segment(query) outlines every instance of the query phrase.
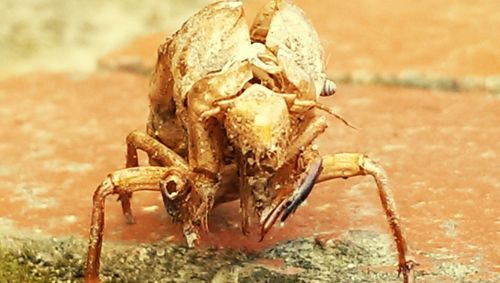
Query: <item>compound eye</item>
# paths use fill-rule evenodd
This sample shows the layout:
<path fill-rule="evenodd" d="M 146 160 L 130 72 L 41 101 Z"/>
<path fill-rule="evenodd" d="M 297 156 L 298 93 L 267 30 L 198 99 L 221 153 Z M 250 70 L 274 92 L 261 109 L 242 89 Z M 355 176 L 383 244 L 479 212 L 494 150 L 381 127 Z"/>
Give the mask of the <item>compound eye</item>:
<path fill-rule="evenodd" d="M 330 96 L 334 94 L 335 94 L 337 86 L 336 85 L 332 80 L 328 79 L 326 79 L 324 84 L 323 87 L 322 92 L 319 94 L 322 96 Z"/>

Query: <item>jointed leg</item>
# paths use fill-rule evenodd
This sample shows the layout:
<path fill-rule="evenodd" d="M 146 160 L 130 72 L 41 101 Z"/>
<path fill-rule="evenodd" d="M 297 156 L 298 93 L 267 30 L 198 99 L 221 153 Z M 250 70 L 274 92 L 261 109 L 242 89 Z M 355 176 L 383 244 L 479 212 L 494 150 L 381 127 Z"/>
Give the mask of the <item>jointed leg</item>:
<path fill-rule="evenodd" d="M 85 282 L 98 282 L 99 266 L 99 262 L 102 244 L 104 224 L 105 208 L 105 200 L 107 196 L 114 194 L 123 195 L 143 190 L 158 191 L 159 187 L 160 181 L 168 176 L 170 168 L 166 167 L 158 167 L 148 166 L 146 167 L 138 167 L 119 170 L 112 173 L 100 184 L 94 193 L 90 235 L 89 240 L 88 253 L 85 271 Z"/>
<path fill-rule="evenodd" d="M 173 166 L 181 170 L 188 171 L 188 166 L 184 159 L 174 151 L 170 149 L 160 142 L 152 137 L 142 132 L 136 130 L 129 134 L 126 139 L 127 145 L 126 168 L 136 167 L 139 166 L 138 161 L 137 150 L 140 149 L 146 152 L 151 161 L 154 161 L 163 166 Z M 130 224 L 136 223 L 131 210 L 130 199 L 132 196 L 132 192 L 119 192 L 118 200 L 121 200 L 122 211 L 127 223 Z"/>
<path fill-rule="evenodd" d="M 137 151 L 139 149 L 143 150 L 148 156 L 152 160 L 159 163 L 162 166 L 173 166 L 180 169 L 188 170 L 188 165 L 184 159 L 174 151 L 170 149 L 160 142 L 147 134 L 137 130 L 130 133 L 126 139 L 127 145 L 126 168 L 139 166 L 138 162 Z"/>
<path fill-rule="evenodd" d="M 372 160 L 361 154 L 355 153 L 340 153 L 335 155 L 323 156 L 323 171 L 318 179 L 318 182 L 325 181 L 336 178 L 347 178 L 360 175 L 371 175 L 375 179 L 377 186 L 380 199 L 395 241 L 398 252 L 399 272 L 403 274 L 404 282 L 406 283 L 413 279 L 412 268 L 417 264 L 409 258 L 407 244 L 400 226 L 400 222 L 392 192 L 388 184 L 388 178 L 383 168 Z"/>
<path fill-rule="evenodd" d="M 325 118 L 320 116 L 321 117 L 312 117 L 307 123 L 305 127 L 301 130 L 301 134 L 295 138 L 295 140 L 286 148 L 284 163 L 287 163 L 303 151 L 307 147 L 322 133 L 326 130 L 327 124 Z"/>
<path fill-rule="evenodd" d="M 213 103 L 217 100 L 225 97 L 232 96 L 240 91 L 243 87 L 252 77 L 250 66 L 247 62 L 238 62 L 226 66 L 219 72 L 211 74 L 200 80 L 195 83 L 187 94 L 187 115 L 185 124 L 189 140 L 188 151 L 189 168 L 197 175 L 192 177 L 192 183 L 199 194 L 202 202 L 194 216 L 194 222 L 199 223 L 204 230 L 208 230 L 208 213 L 212 208 L 214 204 L 217 191 L 220 186 L 218 177 L 223 165 L 224 151 L 225 147 L 224 143 L 226 136 L 220 121 L 215 118 L 209 119 L 202 115 L 208 110 L 213 109 Z"/>
<path fill-rule="evenodd" d="M 196 184 L 193 189 L 197 192 L 191 196 L 191 202 L 196 203 L 193 199 L 195 195 L 202 198 L 203 200 L 198 208 L 198 213 L 190 212 L 188 214 L 193 216 L 193 221 L 185 219 L 179 219 L 183 223 L 187 242 L 191 246 L 193 245 L 197 236 L 197 231 L 196 227 L 192 226 L 192 222 L 199 222 L 201 227 L 207 231 L 208 227 L 206 215 L 201 212 L 208 212 L 216 197 L 211 195 L 216 186 L 214 178 L 210 178 L 210 170 L 200 170 L 200 172 L 193 172 L 189 169 L 186 161 L 179 155 L 154 138 L 140 131 L 134 131 L 127 136 L 127 168 L 134 166 L 138 166 L 137 150 L 140 149 L 146 152 L 151 161 L 155 162 L 162 166 L 170 166 L 176 169 L 176 172 L 186 177 L 188 174 L 192 184 Z M 120 199 L 122 203 L 123 213 L 129 224 L 133 220 L 130 207 L 130 202 L 131 192 L 120 192 Z M 224 179 L 230 184 L 222 184 L 223 187 L 234 184 L 235 172 L 231 172 L 230 176 Z M 164 198 L 165 208 L 169 211 L 169 202 L 174 201 L 171 198 L 168 202 L 165 198 L 169 194 L 162 190 L 162 197 Z M 176 204 L 175 207 L 182 206 L 181 204 Z M 225 192 L 229 189 L 225 188 Z"/>

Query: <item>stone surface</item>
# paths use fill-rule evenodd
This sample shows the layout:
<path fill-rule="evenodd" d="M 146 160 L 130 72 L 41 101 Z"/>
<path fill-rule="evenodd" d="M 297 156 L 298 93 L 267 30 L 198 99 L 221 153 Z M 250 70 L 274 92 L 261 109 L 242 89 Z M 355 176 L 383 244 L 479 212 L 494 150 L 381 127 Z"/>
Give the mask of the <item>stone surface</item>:
<path fill-rule="evenodd" d="M 196 250 L 161 242 L 132 246 L 106 243 L 102 257 L 101 280 L 112 282 L 288 282 L 361 282 L 398 282 L 397 275 L 393 269 L 380 267 L 393 261 L 391 253 L 387 253 L 387 238 L 370 232 L 352 233 L 350 241 L 332 241 L 327 247 L 310 238 L 287 241 L 268 249 L 250 253 L 239 250 L 217 249 Z M 85 259 L 82 255 L 85 247 L 84 242 L 74 239 L 23 239 L 15 238 L 8 241 L 2 241 L 3 246 L 0 255 L 10 261 L 0 261 L 0 276 L 5 280 L 21 280 L 31 282 L 76 281 L 81 280 L 83 273 L 83 264 Z M 422 276 L 432 278 L 445 272 L 440 271 L 432 273 L 418 272 Z M 474 273 L 466 269 L 457 269 L 461 272 L 468 274 Z"/>
<path fill-rule="evenodd" d="M 492 280 L 498 273 L 498 253 L 495 240 L 499 229 L 497 204 L 500 199 L 498 173 L 494 163 L 499 153 L 500 127 L 500 100 L 495 96 L 471 93 L 456 95 L 446 93 L 383 87 L 358 87 L 341 85 L 335 97 L 321 99 L 325 104 L 333 106 L 361 130 L 352 130 L 334 119 L 328 118 L 331 126 L 318 142 L 324 154 L 342 151 L 366 152 L 385 166 L 392 181 L 395 196 L 410 245 L 424 272 L 449 276 L 440 271 L 452 266 L 466 266 L 470 271 L 460 278 Z M 45 235 L 87 237 L 92 193 L 107 173 L 123 167 L 125 149 L 124 138 L 132 129 L 144 129 L 147 113 L 147 77 L 125 73 L 100 72 L 86 77 L 78 77 L 62 74 L 36 74 L 14 78 L 0 83 L 1 140 L 0 189 L 5 197 L 0 200 L 0 214 L 2 218 L 2 234 L 33 237 Z M 306 237 L 347 240 L 346 233 L 357 230 L 370 231 L 387 236 L 389 231 L 380 206 L 373 181 L 368 177 L 327 183 L 316 186 L 307 203 L 281 228 L 276 226 L 262 242 L 258 242 L 257 232 L 246 238 L 239 230 L 238 203 L 229 203 L 215 209 L 210 219 L 211 234 L 203 235 L 202 248 L 235 249 L 261 251 L 283 241 Z M 119 204 L 110 199 L 107 204 L 105 242 L 149 243 L 161 240 L 176 244 L 183 243 L 179 227 L 170 223 L 163 209 L 148 209 L 153 206 L 162 207 L 160 195 L 152 193 L 137 193 L 132 200 L 138 223 L 132 226 L 125 225 Z M 390 269 L 395 263 L 395 254 L 391 253 L 392 262 L 383 265 Z M 391 250 L 390 240 L 384 244 Z"/>

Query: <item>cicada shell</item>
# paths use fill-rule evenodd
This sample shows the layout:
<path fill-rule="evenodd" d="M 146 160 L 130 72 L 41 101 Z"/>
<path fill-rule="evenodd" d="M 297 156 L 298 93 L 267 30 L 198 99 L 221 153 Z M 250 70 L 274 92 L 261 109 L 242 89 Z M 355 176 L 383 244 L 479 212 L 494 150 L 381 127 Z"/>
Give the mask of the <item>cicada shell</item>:
<path fill-rule="evenodd" d="M 327 129 L 326 117 L 315 114 L 315 109 L 321 109 L 349 124 L 332 110 L 318 102 L 319 95 L 332 95 L 336 85 L 326 78 L 323 54 L 318 34 L 298 7 L 285 0 L 271 0 L 257 16 L 250 29 L 246 23 L 241 1 L 221 1 L 208 5 L 193 16 L 159 48 L 157 63 L 151 80 L 150 101 L 150 115 L 147 127 L 148 135 L 136 130 L 127 136 L 127 168 L 113 172 L 97 188 L 93 199 L 94 203 L 85 278 L 86 282 L 97 282 L 104 224 L 104 199 L 111 194 L 119 195 L 124 215 L 129 223 L 134 223 L 130 202 L 132 194 L 141 190 L 156 190 L 160 192 L 167 212 L 174 221 L 181 224 L 187 244 L 192 247 L 198 242 L 200 230 L 208 231 L 208 216 L 214 205 L 239 199 L 243 233 L 249 233 L 253 216 L 257 216 L 261 239 L 277 221 L 285 221 L 308 196 L 316 182 L 369 174 L 375 178 L 382 204 L 395 239 L 399 254 L 399 265 L 406 283 L 414 263 L 406 258 L 407 249 L 385 173 L 381 167 L 362 154 L 348 153 L 320 156 L 314 140 Z M 146 151 L 152 166 L 139 166 L 137 150 Z M 326 174 L 322 174 L 324 163 Z"/>
<path fill-rule="evenodd" d="M 240 198 L 242 205 L 243 230 L 247 231 L 250 215 L 256 212 L 261 218 L 261 222 L 266 222 L 271 212 L 291 194 L 313 161 L 320 154 L 311 148 L 314 138 L 327 127 L 324 120 L 315 118 L 313 108 L 317 106 L 317 99 L 326 82 L 323 54 L 317 33 L 299 8 L 287 1 L 273 0 L 266 5 L 249 29 L 243 16 L 243 10 L 241 1 L 220 1 L 207 6 L 194 15 L 160 47 L 150 95 L 150 119 L 148 123 L 148 133 L 185 158 L 191 170 L 216 177 L 227 166 L 236 165 L 240 182 Z M 210 200 L 221 193 L 219 180 L 194 186 L 205 189 L 196 191 Z M 314 128 L 303 138 L 301 133 L 310 127 Z"/>

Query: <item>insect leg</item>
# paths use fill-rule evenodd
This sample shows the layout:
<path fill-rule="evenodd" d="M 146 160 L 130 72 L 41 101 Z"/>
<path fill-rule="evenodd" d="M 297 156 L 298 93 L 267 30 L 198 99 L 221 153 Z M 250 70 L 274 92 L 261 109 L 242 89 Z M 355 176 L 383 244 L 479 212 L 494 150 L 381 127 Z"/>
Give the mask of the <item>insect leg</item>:
<path fill-rule="evenodd" d="M 285 154 L 285 158 L 283 163 L 287 163 L 295 157 L 300 153 L 301 153 L 303 149 L 310 145 L 318 136 L 326 130 L 327 126 L 326 121 L 324 117 L 320 116 L 321 117 L 313 117 L 306 125 L 301 132 L 301 134 L 295 138 L 295 139 L 287 148 Z"/>
<path fill-rule="evenodd" d="M 398 252 L 399 272 L 403 274 L 404 283 L 410 282 L 414 277 L 412 269 L 417 263 L 409 258 L 407 243 L 400 225 L 400 218 L 397 212 L 396 206 L 392 192 L 388 184 L 388 179 L 384 169 L 377 163 L 362 154 L 356 153 L 338 153 L 338 154 L 323 156 L 323 163 L 324 169 L 317 181 L 321 182 L 337 178 L 347 178 L 355 176 L 359 176 L 370 175 L 374 178 L 377 185 L 379 197 L 394 238 Z"/>
<path fill-rule="evenodd" d="M 187 164 L 181 156 L 152 137 L 142 132 L 136 130 L 129 134 L 126 139 L 127 146 L 126 163 L 126 168 L 136 167 L 139 166 L 138 159 L 137 150 L 140 149 L 146 152 L 150 160 L 154 161 L 163 166 L 173 166 L 181 170 L 187 171 Z M 131 224 L 135 223 L 135 219 L 132 214 L 130 200 L 132 193 L 123 191 L 119 195 L 118 199 L 121 203 L 122 211 L 127 223 Z"/>
<path fill-rule="evenodd" d="M 136 130 L 130 133 L 126 138 L 127 146 L 127 153 L 126 168 L 139 166 L 138 162 L 137 151 L 139 149 L 145 151 L 150 159 L 156 161 L 162 166 L 173 166 L 180 169 L 188 170 L 188 165 L 184 159 L 174 151 L 170 149 L 156 139 L 145 133 Z"/>
<path fill-rule="evenodd" d="M 220 186 L 218 178 L 223 166 L 224 150 L 226 147 L 227 138 L 221 122 L 215 117 L 205 117 L 207 110 L 211 110 L 214 106 L 214 102 L 225 98 L 232 97 L 241 91 L 246 83 L 253 77 L 248 62 L 240 62 L 238 63 L 230 64 L 228 68 L 206 76 L 195 83 L 187 94 L 187 123 L 186 125 L 188 137 L 188 152 L 189 168 L 196 174 L 192 180 L 196 191 L 200 195 L 202 202 L 194 216 L 193 221 L 199 223 L 204 230 L 208 230 L 208 213 L 212 208 L 215 202 L 216 194 Z"/>
<path fill-rule="evenodd" d="M 148 166 L 146 167 L 136 167 L 119 170 L 112 173 L 98 186 L 93 196 L 93 205 L 88 250 L 85 269 L 85 282 L 99 282 L 98 278 L 100 262 L 100 255 L 102 246 L 105 211 L 105 200 L 107 196 L 114 194 L 121 195 L 143 190 L 158 191 L 160 182 L 165 176 L 169 169 L 166 167 L 158 167 Z"/>

